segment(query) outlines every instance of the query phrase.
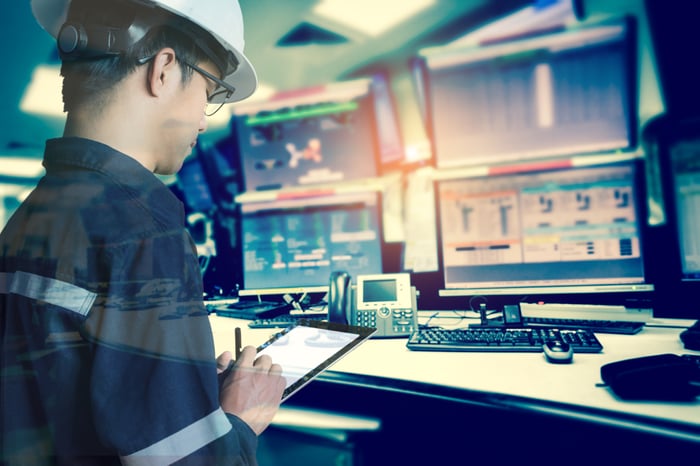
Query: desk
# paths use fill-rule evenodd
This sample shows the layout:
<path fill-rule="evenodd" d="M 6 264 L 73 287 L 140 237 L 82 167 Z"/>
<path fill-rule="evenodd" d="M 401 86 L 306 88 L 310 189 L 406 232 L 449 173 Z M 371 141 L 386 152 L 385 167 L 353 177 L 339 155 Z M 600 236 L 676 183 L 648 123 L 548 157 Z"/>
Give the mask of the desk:
<path fill-rule="evenodd" d="M 290 401 L 315 385 L 343 386 L 347 395 L 349 386 L 366 391 L 381 391 L 414 395 L 412 399 L 438 399 L 448 402 L 439 409 L 459 404 L 491 408 L 503 411 L 544 415 L 546 419 L 560 419 L 582 425 L 610 428 L 612 432 L 643 434 L 643 439 L 669 439 L 700 453 L 700 401 L 688 403 L 633 402 L 619 400 L 607 388 L 599 386 L 601 365 L 628 358 L 664 353 L 697 353 L 684 349 L 679 339 L 680 328 L 647 327 L 635 335 L 596 334 L 605 348 L 601 354 L 575 354 L 571 365 L 548 364 L 540 353 L 480 353 L 411 351 L 406 348 L 406 339 L 373 339 L 363 344 L 293 397 Z M 241 325 L 245 344 L 258 345 L 268 338 L 274 329 L 249 329 L 245 321 L 213 316 L 211 319 L 217 352 L 232 348 L 234 327 Z M 450 411 L 444 413 L 445 422 L 449 421 Z"/>

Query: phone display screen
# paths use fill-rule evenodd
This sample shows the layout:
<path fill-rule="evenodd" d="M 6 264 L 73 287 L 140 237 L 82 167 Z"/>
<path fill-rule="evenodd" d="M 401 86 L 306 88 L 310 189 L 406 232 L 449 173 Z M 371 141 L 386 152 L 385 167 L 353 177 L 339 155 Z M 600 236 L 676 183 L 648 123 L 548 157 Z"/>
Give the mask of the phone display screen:
<path fill-rule="evenodd" d="M 363 282 L 363 296 L 365 302 L 393 302 L 397 300 L 397 290 L 396 281 L 393 279 L 384 279 L 380 280 L 369 280 Z"/>

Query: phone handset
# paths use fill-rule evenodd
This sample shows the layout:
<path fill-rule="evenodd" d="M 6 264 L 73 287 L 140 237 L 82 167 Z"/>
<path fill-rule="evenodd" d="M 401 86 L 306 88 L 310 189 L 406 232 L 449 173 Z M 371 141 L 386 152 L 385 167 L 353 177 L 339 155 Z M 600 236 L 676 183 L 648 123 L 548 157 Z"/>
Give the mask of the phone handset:
<path fill-rule="evenodd" d="M 351 310 L 351 278 L 348 272 L 342 271 L 333 271 L 330 276 L 328 296 L 328 318 L 330 322 L 335 322 L 347 324 L 352 320 L 350 316 Z"/>

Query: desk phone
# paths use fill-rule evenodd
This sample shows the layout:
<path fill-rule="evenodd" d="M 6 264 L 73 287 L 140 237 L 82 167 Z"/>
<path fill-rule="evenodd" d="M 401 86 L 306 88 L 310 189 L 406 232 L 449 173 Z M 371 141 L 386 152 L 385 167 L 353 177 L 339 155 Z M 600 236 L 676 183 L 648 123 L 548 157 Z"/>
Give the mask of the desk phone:
<path fill-rule="evenodd" d="M 360 326 L 372 327 L 378 330 L 371 338 L 407 337 L 418 328 L 417 323 L 416 288 L 410 284 L 410 275 L 405 273 L 358 275 L 354 286 L 350 284 L 350 276 L 346 273 L 332 273 L 330 284 L 329 295 L 329 320 Z"/>

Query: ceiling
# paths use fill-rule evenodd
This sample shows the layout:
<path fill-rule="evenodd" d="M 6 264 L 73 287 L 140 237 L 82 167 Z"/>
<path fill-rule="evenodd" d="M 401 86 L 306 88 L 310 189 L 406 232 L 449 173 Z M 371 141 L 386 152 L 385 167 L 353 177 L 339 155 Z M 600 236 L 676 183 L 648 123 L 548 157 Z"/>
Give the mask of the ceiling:
<path fill-rule="evenodd" d="M 377 37 L 372 37 L 349 27 L 323 19 L 312 11 L 318 0 L 240 0 L 245 19 L 246 53 L 255 66 L 263 89 L 290 90 L 349 78 L 363 69 L 377 65 L 393 68 L 402 66 L 422 47 L 442 44 L 461 36 L 480 25 L 533 3 L 526 0 L 436 0 L 434 5 Z M 0 117 L 0 165 L 4 156 L 40 157 L 45 139 L 61 135 L 64 118 L 25 114 L 19 110 L 19 104 L 37 64 L 58 63 L 53 39 L 36 24 L 31 14 L 29 0 L 15 0 L 6 3 L 2 20 L 3 47 L 0 51 L 5 68 L 0 93 L 0 101 L 3 111 Z M 392 15 L 401 8 L 403 0 L 383 0 L 374 2 L 373 15 Z M 292 40 L 290 45 L 279 45 L 280 39 Z"/>
<path fill-rule="evenodd" d="M 430 7 L 414 17 L 376 37 L 371 37 L 347 26 L 324 19 L 312 11 L 318 0 L 298 0 L 290 1 L 268 0 L 240 0 L 246 21 L 246 53 L 254 63 L 262 82 L 271 84 L 281 90 L 319 84 L 341 79 L 349 72 L 376 62 L 403 62 L 423 46 L 441 44 L 463 34 L 488 19 L 501 16 L 519 7 L 534 2 L 521 0 L 438 0 Z M 311 35 L 305 44 L 302 38 L 298 46 L 276 46 L 278 41 L 303 23 L 322 28 L 331 33 L 345 38 L 346 42 L 335 44 L 321 44 Z M 400 9 L 402 0 L 374 1 L 378 7 L 373 10 L 375 15 L 391 16 L 396 9 Z"/>

